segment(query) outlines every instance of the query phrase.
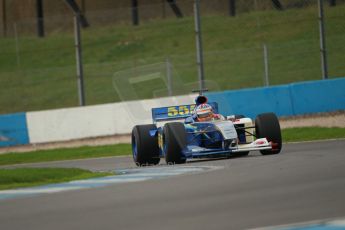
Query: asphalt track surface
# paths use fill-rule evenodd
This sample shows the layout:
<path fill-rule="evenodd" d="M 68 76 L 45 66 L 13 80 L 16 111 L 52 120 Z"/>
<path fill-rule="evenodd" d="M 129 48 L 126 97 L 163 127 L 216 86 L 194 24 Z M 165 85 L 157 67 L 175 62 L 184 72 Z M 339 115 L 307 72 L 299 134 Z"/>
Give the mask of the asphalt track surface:
<path fill-rule="evenodd" d="M 6 200 L 0 201 L 0 229 L 7 229 L 51 229 L 195 229 L 245 229 L 280 225 L 310 221 L 345 217 L 345 140 L 289 144 L 285 145 L 281 154 L 272 156 L 262 156 L 257 152 L 251 153 L 248 157 L 206 161 L 195 161 L 187 165 L 220 166 L 220 169 L 196 174 L 189 174 L 141 182 L 118 184 L 103 187 Z M 26 165 L 28 167 L 77 167 L 95 170 L 109 170 L 134 167 L 132 160 L 128 157 L 98 159 Z"/>

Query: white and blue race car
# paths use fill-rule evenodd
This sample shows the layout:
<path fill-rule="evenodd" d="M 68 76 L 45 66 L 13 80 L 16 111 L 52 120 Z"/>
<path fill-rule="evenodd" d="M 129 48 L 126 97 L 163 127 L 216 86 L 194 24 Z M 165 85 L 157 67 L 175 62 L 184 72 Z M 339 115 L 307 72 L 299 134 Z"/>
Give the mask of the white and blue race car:
<path fill-rule="evenodd" d="M 259 150 L 263 155 L 274 154 L 278 154 L 282 148 L 282 140 L 280 126 L 277 116 L 273 113 L 267 113 L 259 114 L 253 123 L 252 119 L 239 115 L 221 116 L 226 119 L 223 119 L 201 122 L 192 119 L 197 105 L 207 102 L 207 98 L 200 94 L 196 99 L 196 104 L 172 106 L 168 107 L 152 108 L 152 114 L 153 124 L 141 125 L 135 126 L 132 131 L 132 150 L 134 162 L 139 166 L 150 165 L 155 165 L 159 163 L 161 158 L 165 158 L 166 164 L 178 164 L 185 163 L 187 159 L 200 158 L 212 158 L 228 156 L 244 156 L 248 155 L 250 151 Z M 214 112 L 218 113 L 218 105 L 216 102 L 208 103 L 212 107 Z"/>

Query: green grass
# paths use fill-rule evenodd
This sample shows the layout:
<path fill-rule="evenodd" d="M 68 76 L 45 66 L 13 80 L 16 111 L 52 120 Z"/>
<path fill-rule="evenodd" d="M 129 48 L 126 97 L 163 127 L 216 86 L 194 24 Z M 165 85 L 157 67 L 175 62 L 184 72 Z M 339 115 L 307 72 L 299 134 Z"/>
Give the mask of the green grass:
<path fill-rule="evenodd" d="M 284 142 L 288 142 L 307 141 L 317 140 L 332 139 L 345 138 L 345 128 L 334 128 L 314 127 L 304 127 L 300 128 L 291 128 L 283 129 L 282 132 L 282 137 Z"/>
<path fill-rule="evenodd" d="M 203 14 L 202 23 L 205 69 L 205 76 L 210 90 L 223 90 L 262 86 L 264 70 L 262 44 L 266 43 L 269 50 L 270 83 L 274 85 L 300 81 L 321 79 L 319 44 L 318 35 L 317 9 L 316 4 L 310 7 L 299 9 L 291 9 L 281 12 L 277 10 L 246 13 L 233 17 Z M 144 71 L 146 74 L 160 72 L 163 79 L 145 82 L 140 86 L 132 85 L 135 94 L 130 97 L 121 97 L 121 92 L 116 91 L 113 82 L 114 73 L 135 67 L 164 61 L 168 55 L 173 65 L 174 94 L 186 94 L 197 85 L 197 68 L 195 64 L 195 47 L 194 20 L 192 16 L 181 19 L 174 18 L 144 22 L 138 27 L 127 25 L 104 25 L 83 30 L 82 37 L 86 95 L 86 101 L 88 105 L 101 103 L 116 102 L 122 100 L 150 98 L 154 97 L 153 92 L 160 90 L 159 96 L 168 95 L 164 80 L 166 70 L 161 68 Z M 27 24 L 18 24 L 18 56 L 16 52 L 16 41 L 12 38 L 0 38 L 0 84 L 2 88 L 0 100 L 0 113 L 6 113 L 78 106 L 73 39 L 73 34 L 69 32 L 57 32 L 40 39 L 26 33 Z M 330 78 L 345 76 L 344 60 L 345 56 L 345 30 L 343 26 L 345 3 L 332 8 L 326 7 L 326 28 L 329 68 Z M 130 71 L 122 74 L 126 79 L 143 75 L 141 71 Z"/>
<path fill-rule="evenodd" d="M 87 170 L 71 168 L 18 168 L 16 169 L 0 169 L 0 190 L 8 189 L 12 189 L 22 187 L 30 187 L 48 184 L 65 182 L 75 180 L 77 180 L 114 175 L 114 173 L 96 172 L 92 172 Z"/>
<path fill-rule="evenodd" d="M 66 148 L 50 150 L 43 150 L 31 152 L 23 153 L 9 153 L 0 155 L 0 165 L 9 165 L 27 163 L 43 162 L 65 160 L 82 159 L 91 158 L 127 155 L 131 154 L 131 146 L 128 144 L 118 144 L 116 145 L 111 145 L 90 147 L 86 146 L 77 148 Z"/>

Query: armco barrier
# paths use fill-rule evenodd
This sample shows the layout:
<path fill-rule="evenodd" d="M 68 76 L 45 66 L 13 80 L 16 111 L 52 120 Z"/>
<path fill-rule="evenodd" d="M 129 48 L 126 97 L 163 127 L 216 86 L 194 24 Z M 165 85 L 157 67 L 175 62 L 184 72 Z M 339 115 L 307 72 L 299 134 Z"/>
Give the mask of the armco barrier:
<path fill-rule="evenodd" d="M 0 115 L 0 147 L 3 147 L 17 145 L 22 145 L 27 144 L 29 143 L 29 139 L 26 118 L 25 113 L 15 113 L 17 114 Z"/>
<path fill-rule="evenodd" d="M 267 112 L 275 112 L 279 116 L 289 115 L 293 115 L 293 110 L 291 101 L 290 86 L 278 86 L 274 87 L 260 88 L 229 91 L 217 93 L 208 93 L 207 95 L 210 101 L 215 101 L 219 103 L 219 112 L 224 115 L 233 114 L 242 114 L 249 117 L 254 118 L 257 114 Z"/>
<path fill-rule="evenodd" d="M 345 78 L 340 78 L 338 79 L 325 80 L 306 82 L 297 83 L 280 86 L 239 90 L 227 91 L 216 93 L 208 93 L 207 95 L 210 101 L 218 101 L 220 113 L 225 114 L 243 114 L 254 119 L 259 113 L 270 112 L 274 112 L 279 116 L 286 116 L 297 115 L 320 112 L 326 112 L 340 110 L 345 110 Z"/>
<path fill-rule="evenodd" d="M 307 82 L 291 84 L 291 88 L 293 105 L 295 114 L 303 114 L 321 112 L 326 112 L 340 110 L 345 110 L 345 78 L 339 78 L 341 79 L 324 80 L 311 82 Z"/>

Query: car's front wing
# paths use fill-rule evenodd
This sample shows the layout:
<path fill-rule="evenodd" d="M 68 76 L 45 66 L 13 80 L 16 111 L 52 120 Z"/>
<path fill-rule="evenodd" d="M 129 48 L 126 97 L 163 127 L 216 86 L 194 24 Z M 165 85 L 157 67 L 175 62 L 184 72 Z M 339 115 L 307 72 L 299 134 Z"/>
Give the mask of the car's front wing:
<path fill-rule="evenodd" d="M 210 157 L 214 157 L 218 155 L 221 156 L 227 156 L 232 154 L 233 153 L 261 150 L 268 150 L 272 149 L 272 146 L 270 142 L 268 142 L 266 138 L 260 138 L 251 143 L 247 144 L 238 145 L 234 147 L 231 147 L 227 149 L 220 148 L 214 149 L 205 148 L 198 146 L 188 146 L 186 150 L 183 151 L 184 154 L 186 158 L 195 158 Z"/>

